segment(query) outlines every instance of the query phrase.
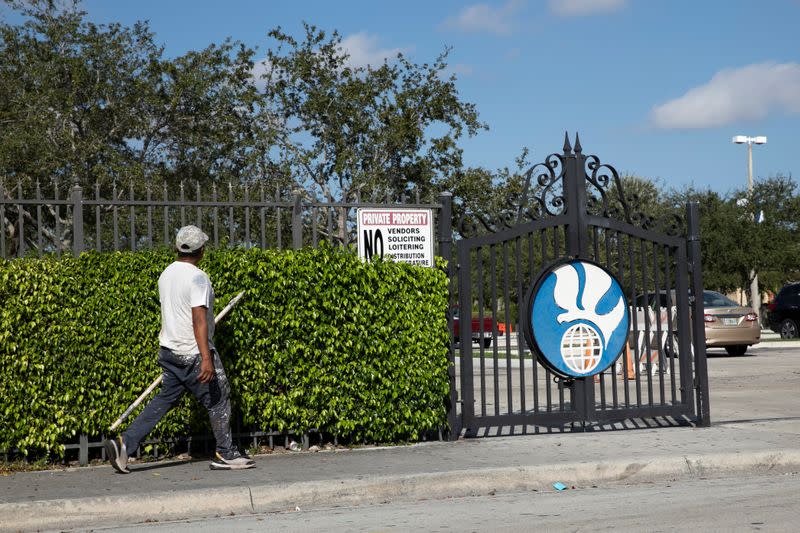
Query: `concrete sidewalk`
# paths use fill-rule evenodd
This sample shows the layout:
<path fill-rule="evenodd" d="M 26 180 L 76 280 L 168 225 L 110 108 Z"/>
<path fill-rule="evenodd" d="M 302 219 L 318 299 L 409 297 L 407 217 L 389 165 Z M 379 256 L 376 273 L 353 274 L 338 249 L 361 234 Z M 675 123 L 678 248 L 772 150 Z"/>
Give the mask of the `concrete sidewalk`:
<path fill-rule="evenodd" d="M 772 349 L 760 351 L 756 357 L 710 357 L 709 362 L 712 389 L 711 406 L 714 423 L 711 428 L 672 428 L 646 427 L 634 430 L 587 433 L 564 433 L 462 440 L 452 443 L 429 443 L 410 446 L 257 456 L 257 469 L 237 472 L 209 471 L 207 461 L 150 463 L 133 466 L 131 475 L 119 475 L 107 466 L 56 471 L 21 473 L 0 478 L 0 531 L 59 529 L 240 514 L 393 501 L 453 497 L 528 490 L 552 490 L 553 481 L 578 487 L 596 484 L 760 473 L 767 474 L 800 471 L 800 351 Z"/>

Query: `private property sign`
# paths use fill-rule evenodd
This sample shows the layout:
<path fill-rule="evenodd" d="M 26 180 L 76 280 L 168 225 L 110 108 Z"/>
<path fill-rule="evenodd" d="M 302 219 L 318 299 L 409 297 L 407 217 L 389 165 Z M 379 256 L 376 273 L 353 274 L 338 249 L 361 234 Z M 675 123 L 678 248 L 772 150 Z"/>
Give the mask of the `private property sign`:
<path fill-rule="evenodd" d="M 421 266 L 434 266 L 433 243 L 433 222 L 432 209 L 380 208 L 360 208 L 357 213 L 358 251 L 359 257 L 368 261 L 374 256 L 391 258 L 396 261 Z"/>

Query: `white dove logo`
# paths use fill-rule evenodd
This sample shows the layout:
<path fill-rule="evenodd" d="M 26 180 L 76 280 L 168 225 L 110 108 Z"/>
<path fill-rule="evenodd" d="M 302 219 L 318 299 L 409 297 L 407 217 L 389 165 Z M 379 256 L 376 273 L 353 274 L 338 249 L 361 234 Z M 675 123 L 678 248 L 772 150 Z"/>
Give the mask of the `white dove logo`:
<path fill-rule="evenodd" d="M 578 273 L 572 264 L 564 265 L 553 272 L 557 278 L 553 296 L 557 305 L 566 311 L 556 317 L 559 323 L 571 322 L 583 319 L 588 321 L 597 326 L 602 334 L 604 348 L 608 347 L 610 337 L 625 315 L 625 302 L 621 296 L 615 307 L 608 314 L 600 314 L 596 313 L 596 307 L 602 297 L 608 292 L 612 284 L 612 279 L 604 270 L 590 263 L 582 263 L 585 273 L 585 283 L 582 297 L 579 307 L 578 296 L 580 287 Z"/>
<path fill-rule="evenodd" d="M 571 260 L 556 265 L 542 273 L 532 290 L 526 326 L 533 350 L 542 363 L 552 371 L 565 377 L 585 377 L 602 372 L 610 366 L 623 350 L 626 341 L 629 322 L 629 312 L 623 288 L 610 272 L 593 262 L 581 260 Z"/>

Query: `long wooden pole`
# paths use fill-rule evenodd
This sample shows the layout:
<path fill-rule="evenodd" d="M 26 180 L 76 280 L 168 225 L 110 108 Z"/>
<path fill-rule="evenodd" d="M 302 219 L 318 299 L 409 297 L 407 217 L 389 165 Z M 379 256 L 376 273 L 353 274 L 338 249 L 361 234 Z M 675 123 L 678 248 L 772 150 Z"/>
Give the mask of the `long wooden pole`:
<path fill-rule="evenodd" d="M 148 387 L 123 413 L 110 427 L 110 430 L 113 431 L 120 426 L 120 425 L 142 402 L 146 398 L 147 398 L 154 389 L 161 384 L 163 378 L 163 374 L 158 376 Z M 230 311 L 244 295 L 246 291 L 242 291 L 231 300 L 228 304 L 215 318 L 215 325 L 230 312 Z"/>

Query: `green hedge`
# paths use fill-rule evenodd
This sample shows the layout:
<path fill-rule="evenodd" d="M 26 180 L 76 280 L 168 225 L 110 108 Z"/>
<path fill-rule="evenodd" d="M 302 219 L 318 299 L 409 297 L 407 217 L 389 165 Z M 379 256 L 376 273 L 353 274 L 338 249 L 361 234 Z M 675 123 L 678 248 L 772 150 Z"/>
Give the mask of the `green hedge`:
<path fill-rule="evenodd" d="M 215 337 L 232 384 L 233 401 L 246 424 L 256 429 L 301 432 L 314 429 L 357 441 L 386 442 L 418 438 L 421 432 L 446 425 L 447 373 L 447 279 L 441 271 L 387 262 L 364 264 L 354 255 L 326 248 L 293 251 L 261 250 L 211 250 L 200 265 L 211 277 L 217 296 L 217 312 L 239 291 L 247 289 L 247 295 L 217 329 Z M 0 449 L 63 453 L 63 445 L 79 434 L 100 435 L 160 372 L 156 363 L 160 319 L 157 289 L 158 275 L 175 257 L 167 250 L 130 253 L 86 253 L 77 258 L 0 260 Z M 207 431 L 206 415 L 190 397 L 159 424 L 154 435 L 164 438 Z"/>

